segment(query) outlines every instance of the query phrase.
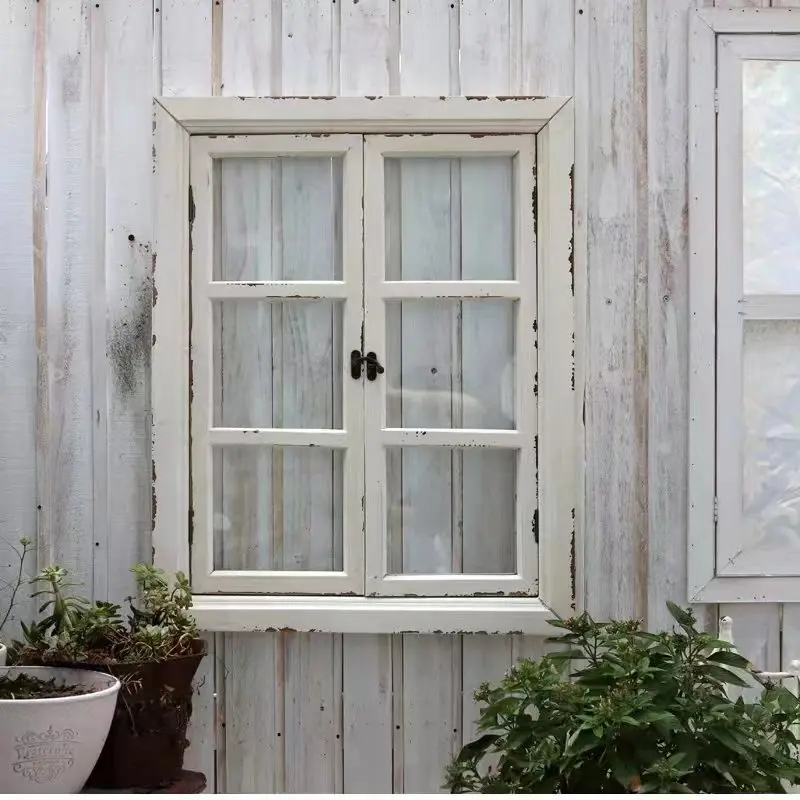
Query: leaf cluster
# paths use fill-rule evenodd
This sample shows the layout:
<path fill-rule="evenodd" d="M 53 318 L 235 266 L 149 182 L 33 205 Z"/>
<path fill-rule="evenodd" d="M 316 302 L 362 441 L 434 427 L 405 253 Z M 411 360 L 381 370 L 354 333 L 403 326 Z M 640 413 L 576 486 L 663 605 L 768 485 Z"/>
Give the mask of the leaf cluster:
<path fill-rule="evenodd" d="M 787 688 L 761 682 L 747 661 L 728 644 L 696 629 L 694 614 L 669 603 L 670 611 L 677 624 L 672 632 L 652 633 L 641 630 L 638 622 L 597 623 L 588 615 L 551 623 L 565 632 L 553 641 L 562 647 L 537 661 L 523 660 L 496 686 L 483 685 L 474 696 L 481 705 L 477 739 L 466 745 L 448 769 L 446 787 L 456 793 L 785 793 L 787 784 L 800 783 L 795 727 L 800 721 L 800 702 Z M 729 685 L 762 689 L 760 701 L 731 700 L 726 690 Z"/>
<path fill-rule="evenodd" d="M 31 581 L 40 588 L 31 595 L 42 600 L 39 611 L 43 618 L 29 626 L 22 624 L 23 642 L 16 645 L 20 661 L 107 663 L 123 663 L 164 660 L 189 653 L 199 633 L 191 612 L 191 588 L 184 573 L 177 573 L 173 582 L 164 571 L 144 564 L 132 567 L 136 579 L 139 598 L 126 597 L 129 610 L 127 620 L 123 621 L 120 605 L 99 601 L 92 602 L 69 591 L 79 585 L 69 580 L 69 572 L 61 566 L 44 567 Z"/>

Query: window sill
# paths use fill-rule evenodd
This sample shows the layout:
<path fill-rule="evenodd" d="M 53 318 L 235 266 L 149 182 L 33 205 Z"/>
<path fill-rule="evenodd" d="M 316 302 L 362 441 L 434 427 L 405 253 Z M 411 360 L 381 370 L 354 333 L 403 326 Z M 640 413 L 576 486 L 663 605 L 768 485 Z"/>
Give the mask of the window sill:
<path fill-rule="evenodd" d="M 194 595 L 193 600 L 193 613 L 201 630 L 212 632 L 247 632 L 289 630 L 307 632 L 385 634 L 408 633 L 477 633 L 547 635 L 557 632 L 547 622 L 557 616 L 537 598 L 404 598 L 225 596 Z"/>

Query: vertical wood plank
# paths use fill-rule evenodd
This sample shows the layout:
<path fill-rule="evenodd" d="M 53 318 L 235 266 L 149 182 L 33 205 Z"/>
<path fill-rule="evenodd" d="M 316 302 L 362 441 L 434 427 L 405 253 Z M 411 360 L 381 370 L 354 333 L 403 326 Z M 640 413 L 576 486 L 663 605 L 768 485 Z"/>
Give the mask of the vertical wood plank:
<path fill-rule="evenodd" d="M 782 8 L 800 7 L 800 0 L 771 0 L 771 7 Z"/>
<path fill-rule="evenodd" d="M 461 90 L 464 95 L 501 94 L 510 90 L 512 83 L 512 58 L 510 12 L 511 5 L 508 0 L 461 0 L 460 23 L 460 50 Z"/>
<path fill-rule="evenodd" d="M 790 670 L 792 661 L 800 660 L 800 603 L 783 604 L 782 612 L 780 669 L 784 671 Z"/>
<path fill-rule="evenodd" d="M 274 4 L 269 0 L 225 0 L 222 6 L 221 91 L 222 95 L 261 96 L 277 93 L 279 88 L 280 71 L 274 68 L 273 62 L 280 54 L 273 51 L 273 25 L 276 18 Z"/>
<path fill-rule="evenodd" d="M 214 633 L 202 636 L 208 648 L 207 654 L 200 664 L 193 683 L 194 693 L 192 700 L 192 713 L 187 734 L 189 745 L 184 756 L 184 769 L 202 772 L 206 776 L 207 782 L 206 793 L 214 793 L 217 789 L 215 785 L 216 725 L 216 706 L 215 697 L 216 687 L 217 655 Z"/>
<path fill-rule="evenodd" d="M 164 96 L 189 96 L 200 97 L 212 94 L 213 56 L 212 27 L 213 0 L 159 0 L 161 19 L 161 47 L 162 91 Z"/>
<path fill-rule="evenodd" d="M 338 14 L 337 5 L 328 0 L 283 0 L 282 15 L 282 80 L 281 87 L 283 95 L 331 95 L 337 93 L 339 64 L 338 60 L 339 44 Z"/>
<path fill-rule="evenodd" d="M 36 540 L 36 410 L 37 406 L 36 315 L 33 273 L 34 215 L 32 189 L 37 167 L 34 147 L 36 140 L 36 84 L 37 5 L 33 2 L 0 1 L 0 74 L 10 77 L 0 82 L 0 150 L 4 165 L 0 172 L 0 240 L 3 244 L 3 256 L 0 261 L 0 366 L 3 389 L 3 403 L 0 412 L 0 580 L 0 615 L 4 615 L 11 598 L 7 583 L 16 581 L 17 563 L 13 550 L 22 536 Z M 18 636 L 17 621 L 31 619 L 33 605 L 24 586 L 19 601 L 3 632 L 4 639 Z M 35 548 L 26 565 L 29 574 L 37 568 Z"/>
<path fill-rule="evenodd" d="M 637 3 L 581 4 L 577 12 L 586 18 L 588 47 L 576 49 L 580 69 L 588 70 L 588 99 L 576 146 L 580 149 L 588 136 L 587 194 L 588 280 L 588 323 L 586 363 L 586 458 L 585 561 L 593 567 L 586 571 L 586 605 L 598 617 L 633 617 L 645 614 L 647 583 L 647 392 L 646 285 L 647 243 L 645 132 L 644 3 Z"/>
<path fill-rule="evenodd" d="M 729 616 L 732 620 L 733 628 L 733 641 L 739 653 L 750 661 L 757 670 L 776 671 L 780 669 L 781 654 L 780 650 L 781 628 L 780 614 L 781 608 L 779 604 L 763 603 L 754 604 L 739 603 L 735 604 L 720 604 L 719 609 L 719 617 Z"/>
<path fill-rule="evenodd" d="M 344 792 L 392 794 L 392 739 L 392 637 L 377 635 L 347 635 L 343 637 L 343 732 Z"/>
<path fill-rule="evenodd" d="M 275 687 L 278 682 L 278 660 L 283 654 L 278 642 L 281 635 L 276 633 L 225 634 L 225 713 L 226 793 L 277 793 L 283 788 L 278 782 L 279 774 L 274 765 L 282 758 L 283 715 L 281 703 L 277 702 Z"/>
<path fill-rule="evenodd" d="M 403 763 L 402 792 L 407 794 L 440 792 L 446 768 L 456 753 L 461 741 L 461 637 L 432 635 L 405 635 L 403 639 L 403 656 L 402 669 L 403 691 L 402 723 L 403 727 Z"/>
<path fill-rule="evenodd" d="M 284 633 L 285 649 L 285 762 L 286 780 L 285 791 L 291 793 L 334 793 L 337 789 L 337 776 L 341 771 L 336 761 L 341 758 L 341 683 L 336 684 L 335 675 L 341 677 L 341 636 L 328 634 L 316 634 Z"/>
<path fill-rule="evenodd" d="M 494 685 L 501 680 L 513 664 L 513 637 L 475 634 L 465 635 L 461 636 L 463 641 L 463 709 L 462 713 L 463 723 L 463 745 L 476 738 L 477 732 L 476 724 L 480 711 L 480 706 L 474 699 L 474 693 L 484 681 Z"/>
<path fill-rule="evenodd" d="M 648 66 L 648 152 L 649 302 L 648 361 L 650 373 L 649 410 L 649 578 L 647 607 L 648 625 L 657 630 L 673 625 L 665 601 L 686 602 L 686 530 L 688 443 L 687 437 L 688 389 L 688 274 L 686 138 L 688 134 L 687 43 L 688 10 L 697 4 L 692 0 L 671 0 L 667 3 L 648 5 L 647 34 Z"/>
<path fill-rule="evenodd" d="M 340 13 L 341 45 L 340 51 L 341 63 L 341 95 L 359 96 L 389 93 L 391 84 L 396 86 L 399 73 L 399 52 L 397 46 L 396 0 L 361 0 L 357 3 L 342 0 Z"/>
<path fill-rule="evenodd" d="M 50 482 L 41 501 L 47 504 L 50 523 L 50 556 L 53 561 L 67 565 L 75 579 L 84 583 L 90 593 L 93 587 L 94 510 L 93 481 L 92 315 L 94 243 L 89 222 L 94 178 L 91 144 L 89 5 L 79 0 L 48 5 L 47 33 L 48 96 L 47 115 L 48 159 L 47 256 L 48 393 L 50 438 L 47 456 Z"/>
<path fill-rule="evenodd" d="M 407 96 L 421 96 L 439 94 L 457 94 L 458 70 L 458 4 L 447 0 L 403 0 L 400 9 L 400 93 Z"/>
<path fill-rule="evenodd" d="M 574 56 L 574 21 L 575 9 L 573 0 L 526 0 L 522 4 L 522 93 L 543 96 L 573 94 L 575 61 Z"/>
<path fill-rule="evenodd" d="M 107 512 L 106 554 L 96 551 L 96 560 L 105 554 L 106 594 L 117 603 L 134 592 L 134 582 L 128 568 L 133 564 L 150 558 L 150 498 L 149 376 L 151 335 L 153 237 L 150 192 L 152 179 L 151 128 L 153 18 L 147 4 L 102 4 L 105 49 L 99 56 L 105 60 L 105 275 L 106 313 L 94 312 L 101 324 L 107 320 L 103 338 L 108 359 L 107 410 L 102 398 L 94 399 L 98 414 L 107 416 Z"/>

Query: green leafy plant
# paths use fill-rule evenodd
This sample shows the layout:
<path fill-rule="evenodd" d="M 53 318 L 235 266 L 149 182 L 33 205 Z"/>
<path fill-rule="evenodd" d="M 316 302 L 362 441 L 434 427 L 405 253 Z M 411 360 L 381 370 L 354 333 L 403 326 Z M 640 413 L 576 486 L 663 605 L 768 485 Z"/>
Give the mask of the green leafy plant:
<path fill-rule="evenodd" d="M 31 582 L 41 587 L 31 595 L 44 600 L 38 612 L 45 615 L 40 621 L 22 627 L 24 640 L 18 647 L 20 661 L 114 663 L 125 663 L 143 661 L 160 661 L 190 653 L 199 634 L 191 612 L 191 588 L 185 575 L 178 573 L 173 582 L 164 571 L 144 564 L 132 567 L 140 598 L 127 597 L 129 612 L 127 622 L 122 621 L 120 606 L 102 601 L 91 603 L 85 598 L 71 593 L 70 588 L 80 585 L 69 580 L 67 570 L 59 566 L 44 568 Z"/>
<path fill-rule="evenodd" d="M 794 726 L 800 723 L 800 702 L 787 688 L 760 682 L 745 658 L 734 652 L 731 645 L 697 630 L 693 613 L 669 603 L 678 630 L 654 634 L 641 630 L 638 622 L 597 623 L 587 615 L 551 623 L 566 632 L 555 640 L 564 648 L 537 661 L 523 660 L 496 686 L 483 685 L 474 696 L 481 705 L 478 738 L 465 746 L 448 770 L 446 785 L 453 793 L 652 793 L 785 793 L 784 783 L 800 783 Z M 758 702 L 729 699 L 727 686 L 759 686 L 763 691 Z"/>
<path fill-rule="evenodd" d="M 16 556 L 17 565 L 16 574 L 11 581 L 4 581 L 0 583 L 0 591 L 9 592 L 9 599 L 4 611 L 0 611 L 0 634 L 7 623 L 15 606 L 17 595 L 22 584 L 26 582 L 24 571 L 24 564 L 28 554 L 33 548 L 33 543 L 31 539 L 24 537 L 19 540 L 19 547 L 12 545 L 9 546 Z"/>

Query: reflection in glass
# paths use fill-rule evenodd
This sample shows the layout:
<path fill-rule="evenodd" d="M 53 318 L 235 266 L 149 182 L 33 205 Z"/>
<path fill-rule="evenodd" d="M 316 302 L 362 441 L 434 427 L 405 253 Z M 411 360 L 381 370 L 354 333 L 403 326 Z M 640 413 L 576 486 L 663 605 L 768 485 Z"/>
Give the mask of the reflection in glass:
<path fill-rule="evenodd" d="M 800 292 L 800 62 L 744 60 L 743 65 L 743 264 L 745 293 L 759 294 Z"/>

